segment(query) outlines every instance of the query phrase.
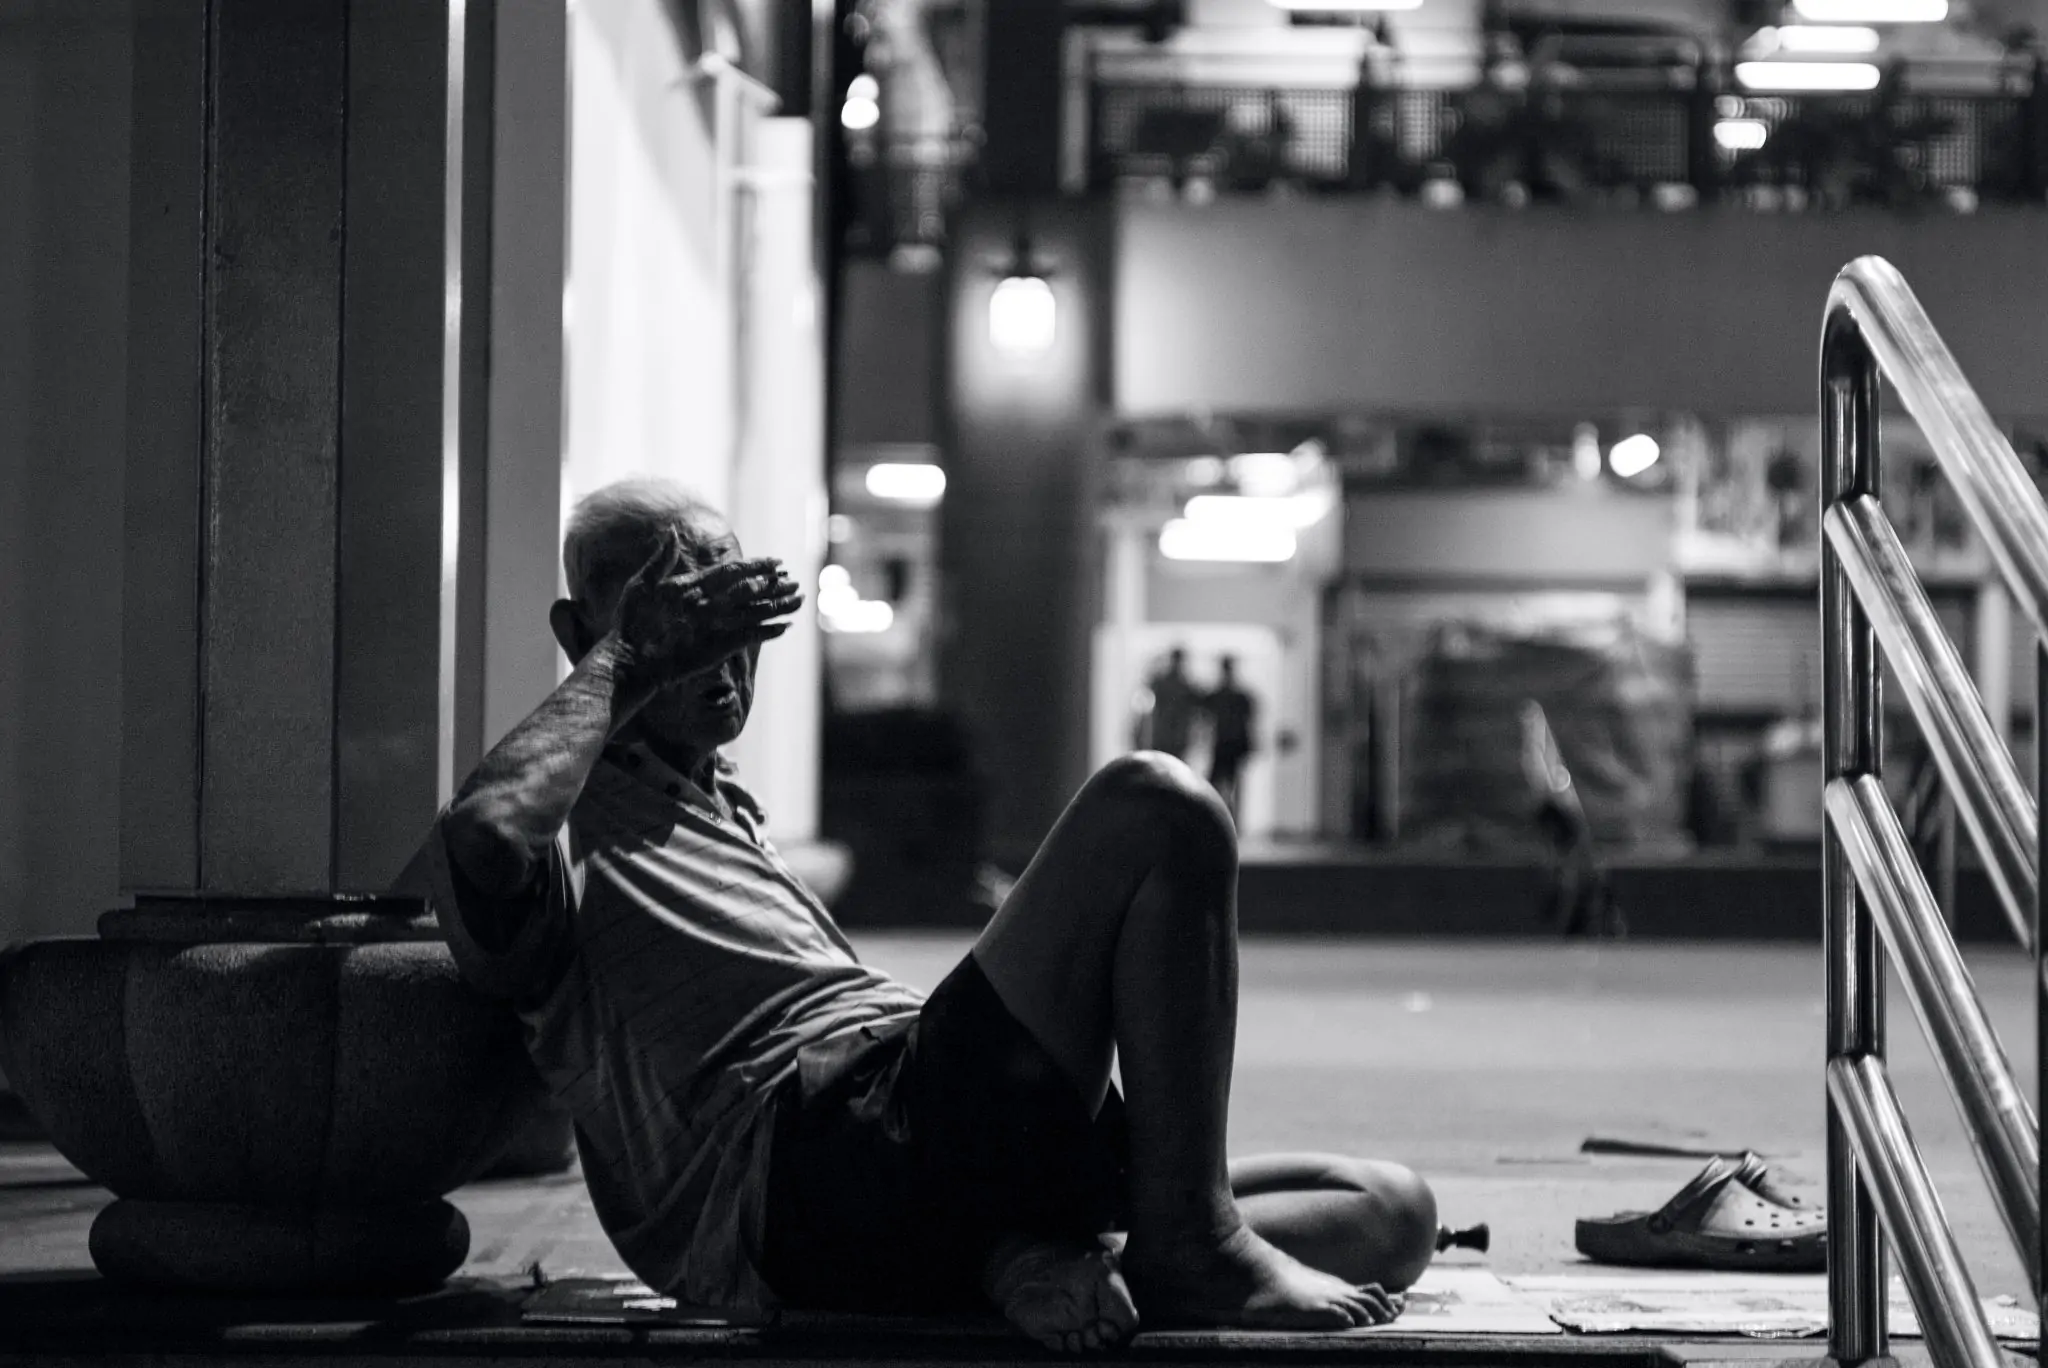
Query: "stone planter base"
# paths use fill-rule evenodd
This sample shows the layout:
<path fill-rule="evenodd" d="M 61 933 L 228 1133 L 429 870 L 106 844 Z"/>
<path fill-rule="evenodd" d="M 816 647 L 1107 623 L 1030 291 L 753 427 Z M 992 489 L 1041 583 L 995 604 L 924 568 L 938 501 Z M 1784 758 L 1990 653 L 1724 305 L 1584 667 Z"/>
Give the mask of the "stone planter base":
<path fill-rule="evenodd" d="M 181 914 L 152 902 L 102 919 L 100 939 L 37 940 L 0 953 L 0 1065 L 61 1154 L 118 1197 L 91 1229 L 90 1252 L 103 1274 L 134 1284 L 219 1291 L 324 1294 L 432 1289 L 461 1264 L 470 1239 L 466 1220 L 441 1197 L 493 1168 L 524 1137 L 522 1160 L 536 1169 L 568 1162 L 568 1118 L 551 1112 L 511 1011 L 470 991 L 417 901 L 381 906 L 324 900 L 298 904 L 202 904 Z"/>
<path fill-rule="evenodd" d="M 149 1286 L 225 1292 L 276 1293 L 316 1289 L 324 1294 L 402 1295 L 433 1290 L 461 1265 L 469 1245 L 469 1225 L 460 1211 L 441 1200 L 389 1207 L 298 1210 L 225 1203 L 120 1199 L 103 1209 L 90 1228 L 89 1246 L 96 1266 L 110 1279 Z"/>

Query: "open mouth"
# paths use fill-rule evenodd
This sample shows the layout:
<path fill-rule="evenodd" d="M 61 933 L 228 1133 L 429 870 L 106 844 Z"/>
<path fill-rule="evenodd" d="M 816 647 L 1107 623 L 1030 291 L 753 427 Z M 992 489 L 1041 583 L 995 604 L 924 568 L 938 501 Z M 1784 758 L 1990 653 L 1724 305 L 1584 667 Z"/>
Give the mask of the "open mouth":
<path fill-rule="evenodd" d="M 702 691 L 699 696 L 700 703 L 709 708 L 716 710 L 733 708 L 738 703 L 738 691 L 730 681 L 722 681 Z"/>

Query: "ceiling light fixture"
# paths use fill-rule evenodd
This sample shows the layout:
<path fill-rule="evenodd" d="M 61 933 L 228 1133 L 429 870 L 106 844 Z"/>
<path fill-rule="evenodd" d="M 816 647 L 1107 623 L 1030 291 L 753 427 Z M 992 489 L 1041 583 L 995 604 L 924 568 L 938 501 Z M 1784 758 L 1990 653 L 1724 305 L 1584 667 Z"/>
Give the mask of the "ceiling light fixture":
<path fill-rule="evenodd" d="M 1020 228 L 1012 248 L 1011 258 L 991 294 L 989 306 L 989 342 L 998 352 L 1015 357 L 1035 357 L 1050 351 L 1057 337 L 1057 300 L 1049 279 L 1051 273 L 1038 262 L 1026 231 Z"/>

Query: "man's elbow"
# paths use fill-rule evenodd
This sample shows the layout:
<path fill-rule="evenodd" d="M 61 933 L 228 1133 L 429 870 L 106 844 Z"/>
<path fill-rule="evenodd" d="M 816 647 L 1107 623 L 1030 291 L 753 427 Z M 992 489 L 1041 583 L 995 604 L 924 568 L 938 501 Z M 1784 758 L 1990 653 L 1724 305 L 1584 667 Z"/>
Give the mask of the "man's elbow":
<path fill-rule="evenodd" d="M 537 857 L 519 831 L 512 824 L 495 818 L 478 803 L 459 801 L 449 808 L 442 821 L 442 834 L 451 863 L 476 892 L 492 898 L 508 898 L 525 890 L 531 884 Z"/>

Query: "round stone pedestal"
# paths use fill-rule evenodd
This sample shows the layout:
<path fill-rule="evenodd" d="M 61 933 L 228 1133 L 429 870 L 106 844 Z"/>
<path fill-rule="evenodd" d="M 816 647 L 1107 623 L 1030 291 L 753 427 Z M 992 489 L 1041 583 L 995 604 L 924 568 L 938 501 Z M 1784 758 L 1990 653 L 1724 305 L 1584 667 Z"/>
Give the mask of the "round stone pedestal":
<path fill-rule="evenodd" d="M 107 1276 L 171 1287 L 316 1294 L 430 1288 L 458 1268 L 469 1246 L 466 1222 L 442 1197 L 488 1170 L 547 1107 L 512 1012 L 468 989 L 429 920 L 351 908 L 338 917 L 247 906 L 171 917 L 149 907 L 104 918 L 101 938 L 32 941 L 0 955 L 0 1066 L 61 1154 L 120 1198 L 94 1224 L 90 1251 Z"/>

